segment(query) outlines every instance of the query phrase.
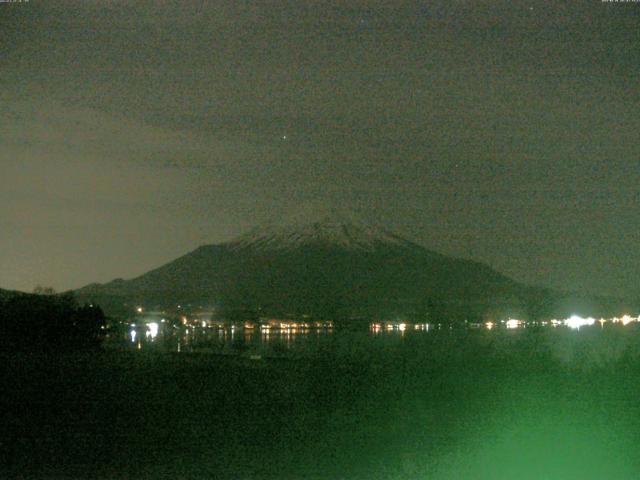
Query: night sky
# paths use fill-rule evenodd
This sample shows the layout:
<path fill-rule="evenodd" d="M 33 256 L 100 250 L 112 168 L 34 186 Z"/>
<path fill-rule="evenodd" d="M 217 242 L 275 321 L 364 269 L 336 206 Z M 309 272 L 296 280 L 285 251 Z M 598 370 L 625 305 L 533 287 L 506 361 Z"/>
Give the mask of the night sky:
<path fill-rule="evenodd" d="M 415 3 L 388 1 L 203 1 L 34 0 L 0 4 L 0 287 L 30 291 L 38 283 L 61 290 L 141 274 L 204 244 L 228 240 L 254 225 L 311 206 L 338 205 L 443 253 L 481 261 L 520 281 L 571 290 L 633 296 L 640 294 L 640 3 L 528 1 L 453 1 Z"/>

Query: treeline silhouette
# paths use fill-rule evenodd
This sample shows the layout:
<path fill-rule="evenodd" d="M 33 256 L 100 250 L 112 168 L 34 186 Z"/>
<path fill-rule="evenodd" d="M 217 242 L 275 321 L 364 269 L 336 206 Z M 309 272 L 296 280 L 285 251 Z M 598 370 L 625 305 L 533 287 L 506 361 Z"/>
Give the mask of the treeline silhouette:
<path fill-rule="evenodd" d="M 71 294 L 56 295 L 52 294 L 19 294 L 0 296 L 0 349 L 35 350 L 62 350 L 96 348 L 102 342 L 105 325 L 105 315 L 100 307 L 88 304 L 80 305 Z"/>

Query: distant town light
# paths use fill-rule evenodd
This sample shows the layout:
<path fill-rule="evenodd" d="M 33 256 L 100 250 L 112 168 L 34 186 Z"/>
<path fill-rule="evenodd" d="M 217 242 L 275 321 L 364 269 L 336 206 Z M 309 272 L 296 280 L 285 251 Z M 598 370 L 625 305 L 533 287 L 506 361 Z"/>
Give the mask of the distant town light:
<path fill-rule="evenodd" d="M 147 324 L 147 330 L 148 328 L 147 334 L 152 338 L 150 339 L 154 339 L 158 336 L 159 327 L 158 323 L 152 322 Z"/>
<path fill-rule="evenodd" d="M 522 323 L 520 320 L 514 319 L 510 319 L 506 321 L 506 327 L 509 329 L 514 329 L 518 328 L 521 324 Z"/>
<path fill-rule="evenodd" d="M 628 315 L 623 315 L 620 320 L 622 323 L 625 326 L 635 320 L 635 319 L 631 317 Z"/>
<path fill-rule="evenodd" d="M 574 315 L 564 321 L 564 324 L 570 328 L 574 329 L 578 329 L 584 326 L 589 326 L 595 324 L 595 319 L 590 317 L 588 318 L 583 318 L 577 315 Z"/>

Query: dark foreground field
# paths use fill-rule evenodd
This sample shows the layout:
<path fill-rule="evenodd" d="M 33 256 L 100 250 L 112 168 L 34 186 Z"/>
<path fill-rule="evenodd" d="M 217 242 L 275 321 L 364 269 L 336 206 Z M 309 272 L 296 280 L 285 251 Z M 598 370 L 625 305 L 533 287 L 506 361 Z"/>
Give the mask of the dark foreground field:
<path fill-rule="evenodd" d="M 333 347 L 307 358 L 251 360 L 237 357 L 109 351 L 60 354 L 2 354 L 0 457 L 2 478 L 77 479 L 86 478 L 187 479 L 198 478 L 265 479 L 634 479 L 640 477 L 640 333 L 626 327 L 601 330 L 524 332 L 469 332 L 408 335 L 392 345 L 363 336 L 337 336 Z"/>

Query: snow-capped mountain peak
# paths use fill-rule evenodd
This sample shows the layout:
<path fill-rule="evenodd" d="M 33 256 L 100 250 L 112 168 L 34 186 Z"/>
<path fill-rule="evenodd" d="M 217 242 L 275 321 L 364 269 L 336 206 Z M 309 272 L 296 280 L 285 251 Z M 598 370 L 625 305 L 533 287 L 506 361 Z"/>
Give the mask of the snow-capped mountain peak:
<path fill-rule="evenodd" d="M 229 243 L 235 249 L 248 248 L 259 250 L 285 250 L 297 248 L 304 246 L 320 246 L 337 247 L 352 250 L 362 250 L 371 251 L 384 246 L 416 246 L 412 243 L 382 228 L 370 225 L 355 219 L 333 215 L 305 223 L 300 221 L 285 225 L 271 224 L 255 228 Z"/>

